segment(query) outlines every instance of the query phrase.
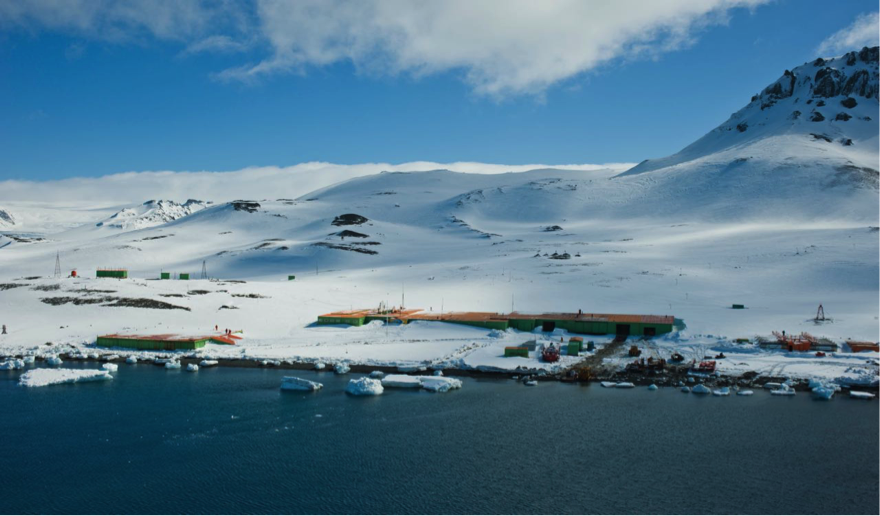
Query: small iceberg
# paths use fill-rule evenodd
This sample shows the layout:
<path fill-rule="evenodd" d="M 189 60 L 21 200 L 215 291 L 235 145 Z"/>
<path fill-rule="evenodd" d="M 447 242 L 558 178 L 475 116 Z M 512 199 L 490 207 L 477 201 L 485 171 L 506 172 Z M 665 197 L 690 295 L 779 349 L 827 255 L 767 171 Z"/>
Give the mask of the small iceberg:
<path fill-rule="evenodd" d="M 356 379 L 350 379 L 345 391 L 351 395 L 360 396 L 381 395 L 384 391 L 382 383 L 378 380 L 364 377 Z"/>
<path fill-rule="evenodd" d="M 341 364 L 336 364 L 334 368 L 335 373 L 340 375 L 347 374 L 352 369 L 348 365 L 344 363 L 339 363 Z"/>
<path fill-rule="evenodd" d="M 35 363 L 35 356 L 31 355 L 28 355 L 23 357 L 23 362 L 28 365 L 31 365 Z"/>
<path fill-rule="evenodd" d="M 697 394 L 709 394 L 712 392 L 709 388 L 702 384 L 697 384 L 699 385 L 694 386 L 692 390 L 692 393 Z"/>
<path fill-rule="evenodd" d="M 51 356 L 46 359 L 49 366 L 58 366 L 62 364 L 63 364 L 63 362 L 60 357 L 55 356 Z"/>
<path fill-rule="evenodd" d="M 684 393 L 689 393 L 691 392 L 690 388 L 686 386 L 682 386 L 680 390 Z"/>
<path fill-rule="evenodd" d="M 80 369 L 57 369 L 39 368 L 24 373 L 20 378 L 20 385 L 27 387 L 39 387 L 57 384 L 76 383 L 94 381 L 112 380 L 113 376 L 106 370 Z"/>
<path fill-rule="evenodd" d="M 189 364 L 187 364 L 186 371 L 191 372 L 196 372 L 199 370 L 199 366 L 197 364 L 191 363 Z"/>
<path fill-rule="evenodd" d="M 874 394 L 866 392 L 854 391 L 850 391 L 849 396 L 852 398 L 869 400 L 874 398 L 875 396 Z"/>
<path fill-rule="evenodd" d="M 793 396 L 796 394 L 795 390 L 790 387 L 787 383 L 781 383 L 778 389 L 774 389 L 770 391 L 770 395 L 783 396 Z"/>
<path fill-rule="evenodd" d="M 441 370 L 435 370 L 433 374 L 435 376 L 443 376 L 443 371 Z"/>
<path fill-rule="evenodd" d="M 116 354 L 112 354 L 110 355 L 106 355 L 102 357 L 102 360 L 107 361 L 119 360 L 120 356 Z"/>
<path fill-rule="evenodd" d="M 179 362 L 175 361 L 165 362 L 164 367 L 167 369 L 181 369 L 181 365 Z"/>
<path fill-rule="evenodd" d="M 730 394 L 730 390 L 728 387 L 724 387 L 720 389 L 713 390 L 712 393 L 715 396 L 729 396 Z"/>
<path fill-rule="evenodd" d="M 737 391 L 736 395 L 739 396 L 751 396 L 755 393 L 751 390 L 739 390 L 741 391 Z"/>
<path fill-rule="evenodd" d="M 462 386 L 462 381 L 454 378 L 438 377 L 422 377 L 421 387 L 430 392 L 448 392 L 449 390 L 460 389 Z"/>
<path fill-rule="evenodd" d="M 281 390 L 306 391 L 316 391 L 322 389 L 323 385 L 320 383 L 292 376 L 286 376 L 282 378 Z"/>
<path fill-rule="evenodd" d="M 835 392 L 833 388 L 819 387 L 814 387 L 812 391 L 813 398 L 819 400 L 831 400 Z"/>
<path fill-rule="evenodd" d="M 533 379 L 530 379 L 524 382 L 525 387 L 526 386 L 536 386 L 538 385 L 538 381 Z"/>
<path fill-rule="evenodd" d="M 314 369 L 320 371 L 325 369 L 327 365 L 321 362 L 317 362 L 314 366 Z"/>
<path fill-rule="evenodd" d="M 616 388 L 634 388 L 635 386 L 633 383 L 629 382 L 620 382 L 615 385 Z"/>
<path fill-rule="evenodd" d="M 385 375 L 384 371 L 380 371 L 376 370 L 378 371 L 372 371 L 369 376 L 370 378 L 377 379 L 382 379 Z"/>
<path fill-rule="evenodd" d="M 102 369 L 103 369 L 110 372 L 115 372 L 119 369 L 117 364 L 109 363 L 104 363 L 106 364 L 102 364 Z"/>
<path fill-rule="evenodd" d="M 0 363 L 0 370 L 19 370 L 25 368 L 25 361 L 18 359 L 10 359 Z"/>
<path fill-rule="evenodd" d="M 153 362 L 154 364 L 159 365 L 164 365 L 170 362 L 172 362 L 175 360 L 172 358 L 155 358 Z"/>
<path fill-rule="evenodd" d="M 100 357 L 101 356 L 97 353 L 90 353 L 87 355 L 88 359 L 95 360 L 99 359 Z"/>
<path fill-rule="evenodd" d="M 617 384 L 616 382 L 604 381 L 601 382 L 602 387 L 608 388 L 612 388 L 616 386 Z"/>
<path fill-rule="evenodd" d="M 658 390 L 658 386 L 655 384 L 651 384 L 648 388 L 649 391 L 654 391 Z"/>
<path fill-rule="evenodd" d="M 218 365 L 218 361 L 216 360 L 212 360 L 204 359 L 206 360 L 202 360 L 199 364 L 199 366 L 203 368 L 210 367 Z"/>
<path fill-rule="evenodd" d="M 774 390 L 779 389 L 783 384 L 776 382 L 768 382 L 763 385 L 763 389 Z"/>
<path fill-rule="evenodd" d="M 393 374 L 391 375 L 387 375 L 382 378 L 381 383 L 386 388 L 421 388 L 421 382 L 420 377 L 398 374 Z"/>
<path fill-rule="evenodd" d="M 133 356 L 128 356 L 126 359 L 126 363 L 129 364 L 136 364 L 138 361 L 137 357 Z"/>

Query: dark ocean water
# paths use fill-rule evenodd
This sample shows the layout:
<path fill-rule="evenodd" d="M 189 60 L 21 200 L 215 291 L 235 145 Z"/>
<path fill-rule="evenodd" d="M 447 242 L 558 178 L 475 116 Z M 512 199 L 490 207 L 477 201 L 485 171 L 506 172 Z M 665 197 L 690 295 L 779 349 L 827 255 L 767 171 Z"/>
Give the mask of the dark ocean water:
<path fill-rule="evenodd" d="M 530 389 L 512 381 L 465 379 L 464 389 L 444 394 L 391 390 L 376 398 L 353 398 L 342 393 L 349 376 L 267 369 L 212 368 L 190 373 L 145 365 L 121 365 L 114 381 L 27 389 L 17 385 L 18 372 L 0 372 L 0 424 L 3 448 L 0 458 L 0 513 L 805 513 L 878 513 L 878 478 L 878 403 L 841 398 L 822 403 L 803 395 L 779 399 L 757 391 L 754 397 L 699 397 L 672 390 L 617 390 L 547 382 Z M 289 373 L 324 382 L 325 390 L 311 395 L 279 391 L 280 379 Z"/>

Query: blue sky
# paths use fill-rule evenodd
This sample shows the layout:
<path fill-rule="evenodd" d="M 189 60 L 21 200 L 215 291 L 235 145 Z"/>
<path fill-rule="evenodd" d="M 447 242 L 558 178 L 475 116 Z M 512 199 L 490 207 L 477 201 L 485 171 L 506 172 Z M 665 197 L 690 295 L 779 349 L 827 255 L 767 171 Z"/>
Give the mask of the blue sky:
<path fill-rule="evenodd" d="M 245 4 L 239 20 L 229 15 L 171 25 L 107 17 L 72 20 L 54 12 L 15 12 L 0 0 L 0 178 L 41 180 L 147 170 L 235 170 L 249 166 L 286 165 L 309 161 L 344 163 L 425 161 L 547 164 L 633 162 L 674 153 L 720 123 L 786 70 L 814 58 L 823 41 L 854 23 L 858 16 L 877 11 L 877 2 L 843 1 L 779 0 L 746 8 L 735 7 L 692 17 L 688 26 L 661 27 L 656 38 L 625 40 L 617 50 L 597 58 L 613 35 L 581 40 L 573 33 L 571 56 L 584 55 L 577 63 L 555 63 L 561 47 L 542 48 L 540 31 L 519 50 L 520 39 L 502 31 L 488 31 L 449 53 L 458 43 L 439 36 L 381 41 L 366 38 L 372 27 L 358 27 L 363 12 L 348 17 L 345 41 L 324 43 L 313 49 L 286 40 L 285 34 L 300 33 L 298 25 L 271 27 L 259 17 L 278 19 L 266 5 Z M 639 33 L 648 21 L 623 19 L 608 21 Z M 554 34 L 551 18 L 537 20 Z M 374 12 L 378 24 L 390 23 Z M 483 57 L 481 49 L 498 44 Z M 342 47 L 356 41 L 357 50 Z"/>

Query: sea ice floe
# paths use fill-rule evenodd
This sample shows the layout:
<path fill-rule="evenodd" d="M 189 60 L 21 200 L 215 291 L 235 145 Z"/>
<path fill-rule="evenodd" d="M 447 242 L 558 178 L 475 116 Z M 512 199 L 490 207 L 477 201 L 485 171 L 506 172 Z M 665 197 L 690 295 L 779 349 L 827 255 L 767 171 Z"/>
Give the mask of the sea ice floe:
<path fill-rule="evenodd" d="M 320 383 L 292 376 L 286 376 L 282 378 L 281 389 L 284 390 L 307 391 L 315 391 L 322 389 L 323 385 Z"/>
<path fill-rule="evenodd" d="M 188 365 L 187 363 L 186 371 L 191 372 L 195 372 L 199 370 L 199 366 L 193 363 L 189 363 Z"/>
<path fill-rule="evenodd" d="M 128 356 L 126 359 L 126 363 L 129 364 L 136 364 L 138 361 L 137 357 L 133 356 Z"/>
<path fill-rule="evenodd" d="M 199 364 L 200 367 L 204 368 L 208 367 L 215 366 L 218 364 L 218 360 L 214 360 L 204 359 L 206 360 L 202 360 Z"/>
<path fill-rule="evenodd" d="M 17 370 L 25 368 L 25 362 L 20 359 L 8 359 L 0 364 L 0 370 Z"/>
<path fill-rule="evenodd" d="M 441 376 L 412 376 L 399 374 L 385 375 L 381 382 L 384 387 L 391 388 L 421 388 L 433 392 L 446 392 L 450 390 L 458 389 L 462 387 L 462 383 L 459 379 Z"/>
<path fill-rule="evenodd" d="M 113 363 L 105 363 L 103 364 L 102 365 L 102 369 L 103 369 L 110 372 L 114 372 L 118 370 L 118 365 Z"/>
<path fill-rule="evenodd" d="M 384 389 L 382 383 L 378 380 L 365 377 L 355 379 L 351 379 L 346 388 L 347 393 L 360 396 L 365 395 L 379 395 L 383 393 Z"/>
<path fill-rule="evenodd" d="M 849 396 L 852 398 L 861 399 L 865 399 L 869 400 L 874 398 L 875 396 L 874 394 L 866 392 L 854 391 L 850 391 Z"/>
<path fill-rule="evenodd" d="M 319 362 L 315 364 L 314 369 L 317 370 L 323 370 L 326 368 L 326 364 L 322 363 L 323 362 Z"/>
<path fill-rule="evenodd" d="M 382 379 L 385 375 L 384 371 L 380 371 L 376 370 L 378 371 L 372 371 L 369 376 L 374 379 Z"/>
<path fill-rule="evenodd" d="M 24 373 L 20 378 L 20 385 L 28 387 L 38 387 L 56 384 L 109 380 L 113 378 L 109 371 L 104 370 L 86 369 L 57 369 L 39 368 Z"/>
<path fill-rule="evenodd" d="M 181 369 L 181 365 L 179 362 L 175 361 L 165 362 L 164 367 L 167 369 Z"/>
<path fill-rule="evenodd" d="M 63 362 L 60 357 L 55 356 L 51 356 L 46 359 L 49 366 L 57 366 L 62 364 Z"/>
<path fill-rule="evenodd" d="M 347 374 L 351 369 L 346 363 L 335 364 L 334 369 L 335 373 L 338 374 L 342 375 L 343 374 Z"/>
<path fill-rule="evenodd" d="M 697 394 L 709 394 L 712 392 L 709 388 L 702 384 L 698 384 L 692 388 L 692 393 Z"/>

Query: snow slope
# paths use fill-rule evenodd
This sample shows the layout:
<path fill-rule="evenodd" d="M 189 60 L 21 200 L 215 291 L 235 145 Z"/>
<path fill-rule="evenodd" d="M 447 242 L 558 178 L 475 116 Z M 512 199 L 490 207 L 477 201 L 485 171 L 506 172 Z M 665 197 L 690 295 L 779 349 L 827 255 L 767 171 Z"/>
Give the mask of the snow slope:
<path fill-rule="evenodd" d="M 396 327 L 373 325 L 360 328 L 310 327 L 320 313 L 384 303 L 434 310 L 545 311 L 671 314 L 683 320 L 688 329 L 662 342 L 680 348 L 711 335 L 720 340 L 769 334 L 771 330 L 806 331 L 829 338 L 878 340 L 878 314 L 877 61 L 875 49 L 796 68 L 772 84 L 729 121 L 674 156 L 644 163 L 622 174 L 621 168 L 540 169 L 487 174 L 434 170 L 373 173 L 338 182 L 326 182 L 302 195 L 287 196 L 270 180 L 258 196 L 213 204 L 184 214 L 179 205 L 96 205 L 92 220 L 72 228 L 51 215 L 51 206 L 27 199 L 16 200 L 16 219 L 38 221 L 59 229 L 38 239 L 0 239 L 0 315 L 11 334 L 0 337 L 0 350 L 29 350 L 50 340 L 60 347 L 93 342 L 97 334 L 116 332 L 204 333 L 218 326 L 244 330 L 246 339 L 237 347 L 212 346 L 207 354 L 292 360 L 504 369 L 543 367 L 536 359 L 502 358 L 504 347 L 533 337 L 512 332 L 497 337 L 475 328 L 427 323 Z M 153 281 L 161 271 L 198 275 L 204 261 L 210 277 L 224 281 Z M 98 266 L 128 267 L 130 280 L 96 280 L 93 271 Z M 80 278 L 50 278 L 58 252 L 64 273 L 77 268 Z M 855 357 L 822 373 L 836 378 L 863 359 Z M 159 301 L 175 306 L 162 310 L 133 306 L 129 299 Z M 811 320 L 820 302 L 834 321 L 818 326 Z M 769 364 L 784 358 L 770 353 L 754 364 Z M 812 110 L 822 111 L 825 121 L 810 122 Z M 850 120 L 833 120 L 838 112 L 850 113 Z M 856 99 L 853 108 L 840 104 L 848 98 Z M 733 303 L 747 305 L 746 310 L 730 310 Z"/>

